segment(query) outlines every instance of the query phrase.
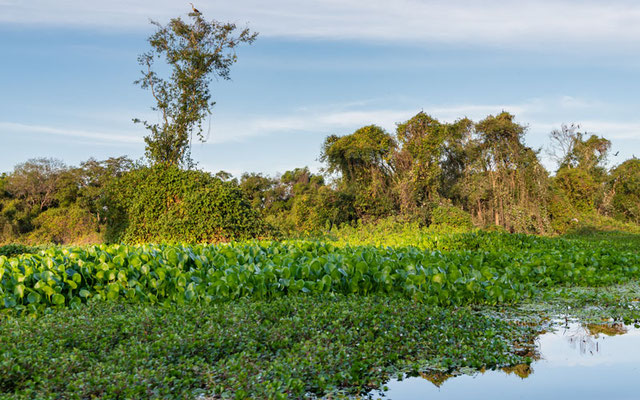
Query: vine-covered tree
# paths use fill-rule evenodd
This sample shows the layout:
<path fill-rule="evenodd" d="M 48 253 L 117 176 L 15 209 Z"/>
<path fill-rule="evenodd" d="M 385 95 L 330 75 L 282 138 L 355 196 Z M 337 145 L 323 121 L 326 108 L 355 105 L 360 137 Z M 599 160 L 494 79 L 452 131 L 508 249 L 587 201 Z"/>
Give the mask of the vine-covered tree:
<path fill-rule="evenodd" d="M 397 145 L 393 137 L 380 127 L 372 125 L 360 128 L 350 135 L 340 136 L 332 135 L 326 138 L 324 142 L 320 159 L 327 164 L 326 171 L 331 174 L 336 173 L 341 174 L 339 188 L 355 198 L 355 206 L 359 216 L 373 216 L 377 217 L 389 213 L 394 207 L 391 191 L 391 182 L 393 174 L 392 157 Z"/>
<path fill-rule="evenodd" d="M 477 218 L 485 224 L 492 223 L 512 231 L 537 232 L 545 233 L 549 228 L 546 208 L 548 201 L 547 192 L 547 172 L 536 157 L 538 152 L 524 145 L 525 127 L 516 123 L 513 116 L 505 111 L 495 116 L 489 116 L 476 125 L 477 139 L 474 164 L 467 187 L 470 202 L 469 207 Z"/>
<path fill-rule="evenodd" d="M 200 12 L 194 11 L 188 14 L 190 20 L 186 21 L 179 17 L 173 19 L 165 26 L 152 20 L 152 24 L 157 27 L 157 31 L 147 39 L 152 49 L 138 57 L 138 61 L 142 68 L 142 77 L 134 83 L 151 92 L 156 104 L 151 108 L 162 116 L 160 122 L 156 123 L 134 119 L 135 123 L 142 123 L 151 133 L 145 137 L 147 158 L 154 164 L 180 165 L 191 166 L 190 145 L 194 136 L 201 141 L 206 141 L 203 126 L 204 119 L 209 116 L 214 105 L 210 85 L 213 78 L 230 79 L 230 68 L 237 60 L 236 47 L 243 43 L 252 43 L 258 35 L 246 28 L 238 33 L 236 24 L 205 20 Z M 168 78 L 162 78 L 156 70 L 156 63 L 163 59 L 171 72 Z"/>
<path fill-rule="evenodd" d="M 406 212 L 439 201 L 441 197 L 445 196 L 455 197 L 456 184 L 464 170 L 466 161 L 464 146 L 470 140 L 473 127 L 472 121 L 466 118 L 460 119 L 453 123 L 442 123 L 421 111 L 406 122 L 398 124 L 396 133 L 398 142 L 401 146 L 394 154 L 395 185 L 401 212 Z"/>
<path fill-rule="evenodd" d="M 624 162 L 613 170 L 611 176 L 611 183 L 612 203 L 614 214 L 618 219 L 631 221 L 640 224 L 640 159 L 633 158 Z"/>

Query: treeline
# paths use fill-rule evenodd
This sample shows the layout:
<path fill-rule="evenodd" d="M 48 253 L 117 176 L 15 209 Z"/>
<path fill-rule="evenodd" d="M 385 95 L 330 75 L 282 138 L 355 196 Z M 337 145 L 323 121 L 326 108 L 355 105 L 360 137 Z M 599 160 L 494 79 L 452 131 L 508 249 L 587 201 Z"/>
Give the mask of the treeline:
<path fill-rule="evenodd" d="M 110 243 L 175 242 L 218 242 L 266 236 L 267 230 L 258 211 L 252 208 L 237 183 L 224 181 L 206 172 L 180 169 L 176 166 L 164 165 L 148 166 L 123 157 L 99 161 L 91 159 L 76 167 L 68 167 L 58 160 L 43 158 L 30 160 L 15 167 L 14 171 L 0 177 L 0 243 L 19 242 L 30 244 L 53 243 L 73 243 L 80 244 L 106 242 Z"/>
<path fill-rule="evenodd" d="M 373 221 L 391 216 L 427 224 L 474 225 L 487 228 L 496 227 L 509 231 L 542 234 L 563 233 L 586 221 L 640 223 L 640 160 L 633 158 L 608 171 L 606 167 L 611 142 L 604 138 L 579 132 L 577 126 L 565 126 L 551 133 L 550 153 L 558 164 L 553 177 L 539 161 L 540 151 L 524 145 L 525 127 L 514 122 L 514 115 L 504 112 L 476 123 L 466 118 L 450 123 L 441 122 L 422 112 L 398 126 L 394 136 L 376 125 L 365 126 L 348 135 L 326 137 L 320 158 L 325 164 L 325 176 L 314 175 L 303 169 L 287 172 L 278 179 L 258 174 L 244 174 L 239 183 L 256 208 L 260 209 L 269 222 L 291 232 L 311 231 L 357 221 Z M 335 177 L 329 184 L 325 183 L 325 177 Z"/>
<path fill-rule="evenodd" d="M 441 122 L 422 112 L 398 126 L 394 135 L 375 125 L 363 127 L 348 135 L 327 137 L 319 156 L 326 166 L 321 174 L 311 173 L 308 168 L 298 168 L 276 177 L 256 173 L 244 174 L 238 179 L 223 171 L 215 174 L 160 164 L 150 166 L 122 157 L 99 161 L 91 159 L 74 168 L 52 159 L 35 159 L 16 166 L 14 171 L 0 176 L 0 243 L 15 242 L 35 243 L 150 242 L 170 241 L 205 242 L 233 240 L 254 237 L 285 237 L 317 234 L 341 225 L 390 218 L 424 224 L 443 224 L 501 229 L 509 231 L 542 234 L 564 233 L 588 221 L 603 221 L 608 224 L 640 224 L 640 159 L 629 159 L 610 169 L 606 168 L 611 143 L 603 137 L 581 133 L 576 126 L 565 126 L 551 133 L 550 152 L 558 165 L 552 176 L 541 164 L 539 151 L 524 144 L 525 127 L 514 122 L 514 116 L 505 112 L 476 123 L 465 118 L 449 123 Z"/>

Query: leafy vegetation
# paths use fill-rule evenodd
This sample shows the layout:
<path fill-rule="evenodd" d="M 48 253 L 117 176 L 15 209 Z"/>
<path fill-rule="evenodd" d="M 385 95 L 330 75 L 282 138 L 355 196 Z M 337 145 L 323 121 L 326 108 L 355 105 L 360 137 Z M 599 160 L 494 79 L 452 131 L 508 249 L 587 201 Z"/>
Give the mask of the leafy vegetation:
<path fill-rule="evenodd" d="M 266 228 L 259 215 L 250 205 L 239 188 L 230 182 L 225 182 L 204 172 L 192 170 L 182 170 L 175 166 L 166 166 L 161 165 L 130 172 L 108 187 L 105 198 L 107 222 L 104 238 L 109 242 L 143 243 L 176 242 L 200 243 L 205 242 L 219 242 L 252 238 L 264 234 Z"/>
<path fill-rule="evenodd" d="M 108 399 L 125 398 L 174 399 L 195 398 L 200 396 L 241 399 L 248 398 L 280 399 L 330 395 L 354 395 L 378 388 L 391 376 L 435 368 L 450 369 L 463 367 L 494 368 L 531 361 L 518 343 L 531 342 L 535 329 L 476 314 L 466 309 L 445 309 L 424 306 L 409 300 L 389 297 L 335 296 L 291 297 L 271 301 L 242 301 L 217 305 L 192 305 L 167 308 L 97 303 L 75 310 L 62 311 L 34 320 L 6 320 L 0 323 L 0 342 L 3 348 L 0 363 L 0 393 L 15 399 L 100 398 Z"/>
<path fill-rule="evenodd" d="M 614 169 L 611 174 L 611 186 L 613 194 L 611 197 L 613 212 L 620 220 L 626 220 L 640 224 L 640 160 L 636 159 L 631 159 L 626 161 Z"/>
<path fill-rule="evenodd" d="M 126 172 L 137 168 L 133 162 L 124 156 L 101 161 L 90 159 L 77 167 L 68 167 L 59 161 L 51 159 L 35 159 L 16 166 L 12 174 L 0 176 L 0 243 L 10 243 L 21 242 L 27 244 L 95 243 L 102 241 L 101 233 L 106 222 L 104 211 L 104 202 L 105 190 L 112 182 L 121 178 Z"/>
<path fill-rule="evenodd" d="M 531 362 L 533 337 L 542 327 L 539 316 L 571 313 L 594 323 L 610 316 L 627 323 L 638 323 L 640 263 L 636 234 L 593 234 L 586 239 L 564 239 L 481 231 L 448 232 L 449 226 L 421 228 L 390 221 L 374 230 L 349 228 L 333 232 L 335 241 L 246 242 L 212 245 L 111 245 L 48 248 L 36 253 L 0 258 L 1 293 L 4 309 L 0 324 L 0 341 L 4 346 L 0 361 L 0 393 L 15 398 L 207 398 L 260 398 L 347 397 L 378 389 L 391 377 L 428 371 L 447 373 L 468 369 L 509 367 Z"/>
<path fill-rule="evenodd" d="M 39 249 L 38 247 L 22 245 L 23 244 L 9 244 L 0 246 L 0 256 L 13 257 L 18 255 L 37 252 Z"/>
<path fill-rule="evenodd" d="M 90 299 L 124 299 L 134 302 L 156 303 L 217 302 L 247 297 L 265 299 L 301 293 L 382 294 L 399 295 L 432 305 L 453 305 L 510 303 L 535 296 L 541 288 L 567 285 L 600 286 L 615 284 L 640 277 L 640 254 L 633 250 L 606 246 L 601 243 L 539 238 L 530 236 L 480 232 L 425 236 L 409 247 L 383 247 L 307 241 L 235 243 L 228 245 L 144 245 L 138 246 L 108 245 L 70 248 L 51 248 L 36 254 L 21 255 L 14 258 L 0 257 L 1 294 L 5 311 L 36 315 L 49 307 L 71 306 L 76 307 Z"/>

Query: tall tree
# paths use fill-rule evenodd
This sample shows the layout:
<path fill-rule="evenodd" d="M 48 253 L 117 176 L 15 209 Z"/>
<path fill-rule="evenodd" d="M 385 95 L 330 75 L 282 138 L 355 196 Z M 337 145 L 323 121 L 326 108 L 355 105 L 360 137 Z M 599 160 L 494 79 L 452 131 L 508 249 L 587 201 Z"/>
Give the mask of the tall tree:
<path fill-rule="evenodd" d="M 372 216 L 377 217 L 390 213 L 394 206 L 391 190 L 391 183 L 393 172 L 391 160 L 396 144 L 394 138 L 383 129 L 375 125 L 370 125 L 360 128 L 351 134 L 340 137 L 335 135 L 330 136 L 325 139 L 320 159 L 327 164 L 326 172 L 340 174 L 340 189 L 345 191 L 354 196 L 356 208 L 359 216 Z"/>
<path fill-rule="evenodd" d="M 558 170 L 565 168 L 579 168 L 591 173 L 602 174 L 605 170 L 604 166 L 611 146 L 611 142 L 605 138 L 594 135 L 589 135 L 579 131 L 580 126 L 575 124 L 569 125 L 563 124 L 559 130 L 552 131 L 550 135 L 551 143 L 549 153 L 558 165 Z"/>
<path fill-rule="evenodd" d="M 611 202 L 615 193 L 615 185 L 607 185 L 607 172 L 606 163 L 609 150 L 611 146 L 611 142 L 605 138 L 594 135 L 589 135 L 579 131 L 579 125 L 562 125 L 560 130 L 553 130 L 550 135 L 551 145 L 550 153 L 557 163 L 558 168 L 553 179 L 553 186 L 557 194 L 565 199 L 578 215 L 598 211 L 607 214 L 611 207 Z"/>
<path fill-rule="evenodd" d="M 455 187 L 465 168 L 465 145 L 469 142 L 473 128 L 473 123 L 468 119 L 464 118 L 452 123 L 443 123 L 421 112 L 405 122 L 397 125 L 397 140 L 402 147 L 394 153 L 393 162 L 395 173 L 395 189 L 402 212 L 410 212 L 414 208 L 418 208 L 437 201 L 443 196 L 454 197 Z"/>
<path fill-rule="evenodd" d="M 476 125 L 477 140 L 476 159 L 476 169 L 471 176 L 470 191 L 475 199 L 475 214 L 484 224 L 491 223 L 504 227 L 512 231 L 519 231 L 543 233 L 549 229 L 548 213 L 546 209 L 548 201 L 547 193 L 548 175 L 537 158 L 537 152 L 523 144 L 525 128 L 514 121 L 514 116 L 505 111 L 495 116 L 488 117 Z"/>
<path fill-rule="evenodd" d="M 201 142 L 206 140 L 203 127 L 204 119 L 209 116 L 214 105 L 210 87 L 213 78 L 230 79 L 230 68 L 237 60 L 236 47 L 243 43 L 252 43 L 258 35 L 245 28 L 238 33 L 236 24 L 205 20 L 201 13 L 195 10 L 188 14 L 190 21 L 186 21 L 179 17 L 173 19 L 165 26 L 152 20 L 158 31 L 147 39 L 152 49 L 138 57 L 138 62 L 143 68 L 141 78 L 135 82 L 143 88 L 151 91 L 156 103 L 152 109 L 161 113 L 161 122 L 155 123 L 133 119 L 137 123 L 142 123 L 151 133 L 145 137 L 147 158 L 154 164 L 184 165 L 191 166 L 190 147 L 194 134 Z M 155 70 L 157 61 L 163 59 L 172 73 L 167 79 L 161 77 Z"/>
<path fill-rule="evenodd" d="M 23 199 L 26 204 L 30 207 L 42 211 L 52 205 L 56 200 L 56 193 L 60 187 L 63 175 L 68 169 L 61 160 L 46 158 L 36 158 L 17 165 L 14 169 L 13 173 L 9 176 L 6 189 L 16 197 Z"/>

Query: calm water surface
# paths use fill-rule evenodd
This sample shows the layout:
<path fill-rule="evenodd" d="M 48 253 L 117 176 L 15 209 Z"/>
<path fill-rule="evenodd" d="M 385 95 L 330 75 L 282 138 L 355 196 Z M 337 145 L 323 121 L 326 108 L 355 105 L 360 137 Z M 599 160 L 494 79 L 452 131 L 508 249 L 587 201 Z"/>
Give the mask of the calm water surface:
<path fill-rule="evenodd" d="M 390 381 L 383 398 L 395 400 L 422 399 L 557 399 L 640 400 L 640 329 L 618 326 L 613 328 L 602 325 L 586 325 L 570 324 L 539 336 L 536 342 L 540 358 L 528 366 L 523 365 L 504 371 L 489 371 L 471 376 L 467 375 L 452 377 L 441 375 L 429 375 Z"/>

